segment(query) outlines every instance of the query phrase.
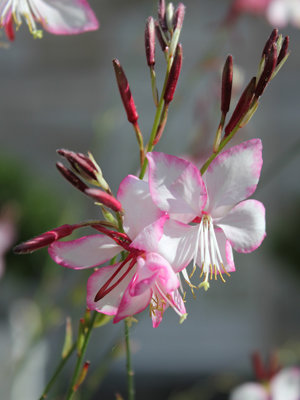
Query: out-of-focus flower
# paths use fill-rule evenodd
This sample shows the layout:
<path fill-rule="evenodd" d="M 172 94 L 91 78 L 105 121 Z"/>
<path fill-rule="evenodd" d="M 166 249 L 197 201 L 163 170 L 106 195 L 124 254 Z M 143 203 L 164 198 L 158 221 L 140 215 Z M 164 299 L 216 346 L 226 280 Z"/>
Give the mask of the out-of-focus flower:
<path fill-rule="evenodd" d="M 300 0 L 234 0 L 231 6 L 229 13 L 228 19 L 229 21 L 235 18 L 239 15 L 243 13 L 249 13 L 259 15 L 264 15 L 272 26 L 277 27 L 281 27 L 286 26 L 289 22 L 296 27 L 300 28 Z"/>
<path fill-rule="evenodd" d="M 160 253 L 176 268 L 176 263 L 187 264 L 193 259 L 194 271 L 197 264 L 200 268 L 205 280 L 199 285 L 208 290 L 209 284 L 209 279 L 220 277 L 224 281 L 222 273 L 228 273 L 235 270 L 232 251 L 232 246 L 237 252 L 248 253 L 259 247 L 265 236 L 265 208 L 258 200 L 245 200 L 255 191 L 259 178 L 262 165 L 262 145 L 260 139 L 253 139 L 233 147 L 217 156 L 202 177 L 197 167 L 189 162 L 170 155 L 152 152 L 148 155 L 149 165 L 149 185 L 152 198 L 155 204 L 162 210 L 168 213 L 170 219 L 164 224 L 164 234 L 159 243 Z M 188 280 L 186 270 L 183 277 Z"/>
<path fill-rule="evenodd" d="M 230 396 L 230 400 L 299 400 L 300 396 L 300 369 L 295 367 L 285 368 L 275 375 L 270 381 L 263 384 L 257 383 L 245 383 L 233 390 Z"/>
<path fill-rule="evenodd" d="M 98 29 L 99 25 L 98 20 L 86 0 L 0 0 L 0 25 L 5 28 L 6 34 L 9 40 L 14 40 L 14 33 L 13 24 L 18 29 L 22 23 L 22 18 L 25 19 L 31 34 L 36 38 L 42 38 L 42 30 L 38 29 L 36 23 L 42 24 L 43 29 L 53 34 L 62 35 L 78 34 L 84 32 Z"/>
<path fill-rule="evenodd" d="M 3 275 L 5 267 L 5 260 L 4 258 L 5 254 L 13 244 L 15 239 L 16 233 L 15 222 L 16 216 L 13 208 L 8 205 L 3 208 L 0 215 L 0 277 Z"/>

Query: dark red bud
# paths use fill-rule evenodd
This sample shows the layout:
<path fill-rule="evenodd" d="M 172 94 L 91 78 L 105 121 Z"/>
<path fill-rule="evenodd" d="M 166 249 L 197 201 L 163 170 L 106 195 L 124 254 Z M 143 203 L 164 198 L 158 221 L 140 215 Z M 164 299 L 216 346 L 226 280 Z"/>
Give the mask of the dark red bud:
<path fill-rule="evenodd" d="M 158 9 L 158 20 L 161 27 L 165 32 L 167 30 L 166 19 L 166 11 L 165 0 L 159 0 Z"/>
<path fill-rule="evenodd" d="M 75 187 L 79 190 L 83 192 L 89 187 L 82 181 L 71 171 L 65 167 L 62 163 L 58 162 L 57 161 L 56 166 L 59 171 L 64 177 L 67 180 Z"/>
<path fill-rule="evenodd" d="M 262 361 L 261 356 L 258 352 L 254 352 L 252 355 L 252 362 L 253 368 L 257 381 L 264 381 L 266 378 L 266 371 Z"/>
<path fill-rule="evenodd" d="M 177 6 L 174 16 L 173 26 L 174 24 L 174 30 L 177 29 L 181 29 L 182 27 L 183 22 L 185 13 L 185 7 L 183 3 L 179 3 L 178 8 Z"/>
<path fill-rule="evenodd" d="M 147 63 L 149 67 L 154 66 L 155 64 L 155 25 L 153 17 L 150 16 L 147 20 L 146 22 L 145 35 L 145 46 Z"/>
<path fill-rule="evenodd" d="M 167 45 L 162 35 L 159 25 L 159 24 L 156 20 L 155 24 L 155 28 L 156 36 L 158 40 L 162 50 L 164 52 L 167 46 Z"/>
<path fill-rule="evenodd" d="M 225 133 L 224 137 L 228 136 L 236 126 L 242 117 L 246 116 L 245 115 L 249 110 L 249 108 L 253 98 L 256 84 L 256 79 L 257 78 L 253 77 L 246 88 L 242 94 L 232 115 L 230 120 L 225 129 Z"/>
<path fill-rule="evenodd" d="M 99 189 L 93 188 L 87 188 L 85 191 L 86 194 L 92 198 L 106 206 L 116 212 L 118 212 L 122 210 L 122 205 L 116 198 L 109 194 Z"/>
<path fill-rule="evenodd" d="M 168 104 L 172 101 L 175 91 L 180 73 L 181 69 L 182 61 L 182 48 L 181 44 L 179 44 L 176 49 L 176 51 L 172 66 L 170 72 L 165 91 L 164 98 L 166 104 Z"/>
<path fill-rule="evenodd" d="M 276 66 L 277 58 L 277 47 L 275 43 L 273 43 L 271 47 L 270 51 L 266 57 L 265 61 L 265 65 L 255 89 L 255 95 L 258 99 L 261 96 L 271 78 L 273 72 Z"/>
<path fill-rule="evenodd" d="M 272 44 L 276 42 L 278 38 L 278 29 L 273 29 L 273 30 L 269 38 L 266 43 L 262 53 L 262 56 L 267 56 L 269 53 L 271 49 Z"/>
<path fill-rule="evenodd" d="M 221 102 L 221 109 L 222 113 L 226 115 L 229 110 L 230 106 L 231 96 L 232 91 L 233 69 L 233 59 L 231 55 L 229 55 L 226 61 L 223 69 L 222 80 Z"/>
<path fill-rule="evenodd" d="M 121 66 L 119 60 L 115 59 L 114 58 L 113 62 L 116 78 L 120 93 L 122 100 L 127 116 L 128 120 L 130 123 L 135 124 L 139 118 L 133 98 L 130 89 L 128 81 L 122 67 Z"/>
<path fill-rule="evenodd" d="M 54 242 L 64 237 L 69 236 L 79 225 L 68 225 L 66 224 L 52 230 L 44 233 L 36 237 L 18 245 L 14 249 L 14 253 L 21 254 L 30 253 L 49 245 Z"/>
<path fill-rule="evenodd" d="M 58 149 L 57 153 L 66 158 L 70 164 L 74 169 L 74 170 L 80 174 L 82 171 L 89 177 L 96 180 L 97 178 L 95 173 L 97 170 L 96 166 L 93 163 L 88 157 L 81 153 L 75 153 L 75 152 L 63 149 Z"/>
<path fill-rule="evenodd" d="M 284 58 L 286 55 L 288 51 L 289 43 L 289 36 L 286 36 L 282 44 L 282 45 L 277 61 L 276 65 L 280 64 L 280 63 Z"/>

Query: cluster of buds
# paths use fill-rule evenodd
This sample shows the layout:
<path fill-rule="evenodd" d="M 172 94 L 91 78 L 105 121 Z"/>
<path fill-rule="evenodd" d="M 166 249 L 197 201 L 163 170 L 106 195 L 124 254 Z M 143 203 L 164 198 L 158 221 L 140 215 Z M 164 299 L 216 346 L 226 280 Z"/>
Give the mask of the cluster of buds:
<path fill-rule="evenodd" d="M 104 178 L 101 169 L 90 152 L 87 156 L 81 153 L 77 153 L 69 150 L 59 149 L 58 154 L 62 156 L 69 162 L 71 169 L 65 167 L 62 163 L 58 162 L 56 164 L 59 171 L 63 176 L 67 180 L 75 187 L 79 190 L 95 200 L 100 204 L 106 216 L 104 206 L 116 212 L 121 212 L 122 206 L 118 200 L 113 196 L 108 184 Z M 91 188 L 84 182 L 97 186 L 97 188 Z"/>
<path fill-rule="evenodd" d="M 257 76 L 253 77 L 248 84 L 240 97 L 228 123 L 225 128 L 225 134 L 221 141 L 221 136 L 225 121 L 226 116 L 229 110 L 232 91 L 233 67 L 232 55 L 228 56 L 224 66 L 222 80 L 221 103 L 221 120 L 217 132 L 214 144 L 214 152 L 218 152 L 220 144 L 225 140 L 228 141 L 236 133 L 238 129 L 246 125 L 250 120 L 257 109 L 260 98 L 269 82 L 274 78 L 289 56 L 288 48 L 289 44 L 289 36 L 284 37 L 278 34 L 278 30 L 274 29 L 266 43 L 263 50 Z"/>
<path fill-rule="evenodd" d="M 146 20 L 145 35 L 145 51 L 147 64 L 150 70 L 152 93 L 155 106 L 157 111 L 155 117 L 155 121 L 147 147 L 144 147 L 144 141 L 142 133 L 138 123 L 139 116 L 137 110 L 130 88 L 128 80 L 122 67 L 118 59 L 113 60 L 114 69 L 119 90 L 128 121 L 131 123 L 135 131 L 140 153 L 140 163 L 142 170 L 146 164 L 145 153 L 152 150 L 160 139 L 167 121 L 168 109 L 170 103 L 173 99 L 181 69 L 182 61 L 182 47 L 179 43 L 179 39 L 185 12 L 185 6 L 180 2 L 175 10 L 173 3 L 165 4 L 165 0 L 160 0 L 159 3 L 157 21 L 151 16 Z M 167 68 L 164 85 L 160 96 L 156 85 L 155 62 L 156 39 L 157 39 L 165 56 L 167 64 Z"/>

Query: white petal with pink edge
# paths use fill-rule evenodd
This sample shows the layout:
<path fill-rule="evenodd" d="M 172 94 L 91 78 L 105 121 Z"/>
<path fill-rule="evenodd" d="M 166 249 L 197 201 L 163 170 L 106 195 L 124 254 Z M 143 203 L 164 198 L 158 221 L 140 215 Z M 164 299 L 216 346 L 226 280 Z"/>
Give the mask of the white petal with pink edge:
<path fill-rule="evenodd" d="M 247 383 L 240 386 L 239 386 L 231 393 L 230 398 L 229 400 L 268 400 L 269 396 L 267 392 L 261 384 L 255 383 Z"/>
<path fill-rule="evenodd" d="M 205 205 L 206 201 L 206 189 L 198 169 L 190 162 L 171 155 L 162 153 L 152 152 L 147 155 L 149 163 L 149 185 L 151 194 L 154 201 L 160 209 L 169 213 L 172 218 L 182 222 L 190 222 L 197 216 L 201 215 L 201 211 Z"/>
<path fill-rule="evenodd" d="M 291 368 L 286 368 L 280 371 L 271 381 L 271 388 L 272 400 L 300 400 L 300 369 L 296 367 L 289 367 Z"/>
<path fill-rule="evenodd" d="M 158 244 L 157 250 L 172 266 L 175 272 L 178 272 L 185 268 L 193 258 L 198 244 L 197 237 L 198 227 L 189 225 L 172 220 L 167 220 L 164 226 L 164 232 L 162 237 Z"/>
<path fill-rule="evenodd" d="M 86 236 L 70 241 L 57 241 L 51 244 L 48 249 L 51 258 L 58 264 L 68 268 L 78 269 L 82 269 L 94 267 L 100 265 L 109 260 L 119 253 L 123 248 L 119 246 L 110 238 L 100 234 Z"/>
<path fill-rule="evenodd" d="M 214 161 L 212 162 L 203 176 L 206 185 L 208 196 L 208 202 L 205 209 L 212 217 L 219 217 L 224 215 L 223 208 L 232 207 L 239 202 L 249 197 L 255 191 L 260 175 L 262 164 L 262 144 L 260 139 L 253 139 L 242 143 L 227 150 L 218 155 Z"/>
<path fill-rule="evenodd" d="M 88 280 L 87 287 L 87 305 L 90 310 L 95 310 L 102 313 L 109 315 L 117 315 L 118 308 L 124 293 L 130 282 L 135 272 L 134 268 L 130 270 L 128 274 L 120 282 L 117 286 L 110 291 L 101 299 L 95 302 L 95 298 L 98 292 L 117 271 L 121 264 L 116 264 L 110 266 L 102 267 L 91 275 Z M 126 265 L 115 276 L 110 283 L 108 287 L 113 286 L 122 276 L 126 271 Z"/>
<path fill-rule="evenodd" d="M 132 175 L 130 175 L 124 178 L 119 187 L 117 198 L 121 202 L 125 212 L 124 219 L 124 230 L 132 240 L 147 226 L 157 220 L 164 214 L 154 203 L 151 197 L 148 183 L 139 179 Z"/>
<path fill-rule="evenodd" d="M 76 34 L 88 31 L 99 29 L 99 23 L 94 13 L 86 0 L 29 0 L 30 5 L 34 15 L 39 22 L 43 25 L 43 28 L 53 34 L 61 35 Z"/>
<path fill-rule="evenodd" d="M 262 203 L 256 200 L 251 199 L 242 202 L 235 206 L 226 216 L 215 222 L 224 232 L 227 238 L 230 242 L 233 248 L 238 252 L 247 253 L 251 252 L 258 248 L 266 235 L 265 228 L 265 209 Z"/>

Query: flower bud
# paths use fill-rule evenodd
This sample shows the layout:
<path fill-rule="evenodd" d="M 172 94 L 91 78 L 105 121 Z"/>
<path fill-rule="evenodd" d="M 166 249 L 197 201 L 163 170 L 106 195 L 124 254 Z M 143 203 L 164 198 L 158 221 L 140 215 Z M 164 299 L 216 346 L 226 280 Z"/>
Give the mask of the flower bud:
<path fill-rule="evenodd" d="M 168 104 L 172 101 L 175 91 L 178 80 L 180 74 L 182 62 L 182 47 L 180 43 L 177 47 L 175 55 L 167 83 L 164 95 L 164 99 L 166 104 Z"/>
<path fill-rule="evenodd" d="M 123 103 L 127 116 L 129 122 L 133 124 L 135 124 L 139 118 L 133 98 L 130 89 L 128 81 L 122 67 L 121 66 L 119 60 L 115 59 L 114 58 L 113 62 L 116 78 L 120 93 Z"/>
<path fill-rule="evenodd" d="M 60 155 L 66 158 L 75 171 L 82 175 L 84 179 L 90 179 L 95 180 L 97 179 L 96 172 L 97 174 L 97 169 L 95 165 L 93 163 L 88 157 L 81 153 L 75 153 L 75 152 L 63 149 L 60 149 L 56 151 Z"/>
<path fill-rule="evenodd" d="M 232 91 L 233 69 L 233 60 L 231 55 L 229 55 L 226 61 L 223 69 L 222 80 L 221 102 L 221 111 L 225 116 L 228 112 L 230 107 L 231 95 Z"/>
<path fill-rule="evenodd" d="M 174 16 L 173 24 L 174 28 L 174 30 L 176 29 L 181 30 L 183 23 L 185 12 L 185 7 L 183 3 L 179 3 L 179 4 L 176 9 Z"/>
<path fill-rule="evenodd" d="M 269 53 L 266 55 L 265 64 L 264 68 L 258 81 L 256 86 L 255 93 L 255 97 L 258 98 L 261 96 L 264 90 L 271 78 L 273 72 L 275 68 L 277 60 L 277 48 L 275 43 L 274 42 L 271 46 Z"/>
<path fill-rule="evenodd" d="M 282 44 L 282 46 L 279 54 L 277 60 L 276 66 L 280 64 L 280 63 L 286 56 L 288 51 L 289 43 L 289 36 L 286 36 Z"/>
<path fill-rule="evenodd" d="M 147 20 L 146 24 L 145 33 L 145 46 L 147 63 L 149 67 L 153 67 L 155 64 L 155 26 L 153 17 L 150 16 Z"/>
<path fill-rule="evenodd" d="M 167 29 L 171 32 L 173 29 L 174 10 L 174 6 L 173 3 L 170 2 L 167 6 L 166 13 L 166 19 Z"/>
<path fill-rule="evenodd" d="M 158 40 L 162 50 L 164 52 L 167 46 L 167 45 L 162 35 L 161 30 L 161 29 L 158 22 L 156 20 L 155 25 L 155 30 L 156 36 Z"/>
<path fill-rule="evenodd" d="M 266 57 L 269 53 L 271 49 L 271 46 L 277 41 L 278 35 L 278 29 L 273 29 L 273 30 L 269 38 L 266 43 L 262 53 L 262 57 L 264 56 Z"/>
<path fill-rule="evenodd" d="M 249 110 L 254 94 L 256 83 L 256 79 L 257 78 L 253 77 L 246 88 L 242 94 L 234 111 L 232 115 L 230 120 L 225 129 L 225 133 L 224 137 L 228 136 L 237 125 L 238 123 L 245 115 Z"/>
<path fill-rule="evenodd" d="M 56 166 L 59 171 L 64 177 L 67 180 L 75 187 L 79 190 L 83 192 L 89 187 L 82 181 L 70 170 L 65 167 L 62 163 L 58 162 L 57 161 Z"/>
<path fill-rule="evenodd" d="M 102 204 L 116 212 L 118 212 L 122 210 L 122 204 L 113 196 L 101 190 L 94 188 L 88 188 L 83 192 L 89 196 L 94 199 L 98 202 Z"/>
<path fill-rule="evenodd" d="M 69 236 L 79 225 L 69 225 L 65 224 L 50 231 L 48 231 L 36 237 L 18 245 L 14 248 L 14 252 L 18 254 L 30 253 L 49 245 L 54 242 L 64 237 Z"/>
<path fill-rule="evenodd" d="M 158 9 L 158 20 L 161 27 L 165 32 L 167 30 L 166 19 L 166 11 L 165 0 L 159 0 Z"/>

